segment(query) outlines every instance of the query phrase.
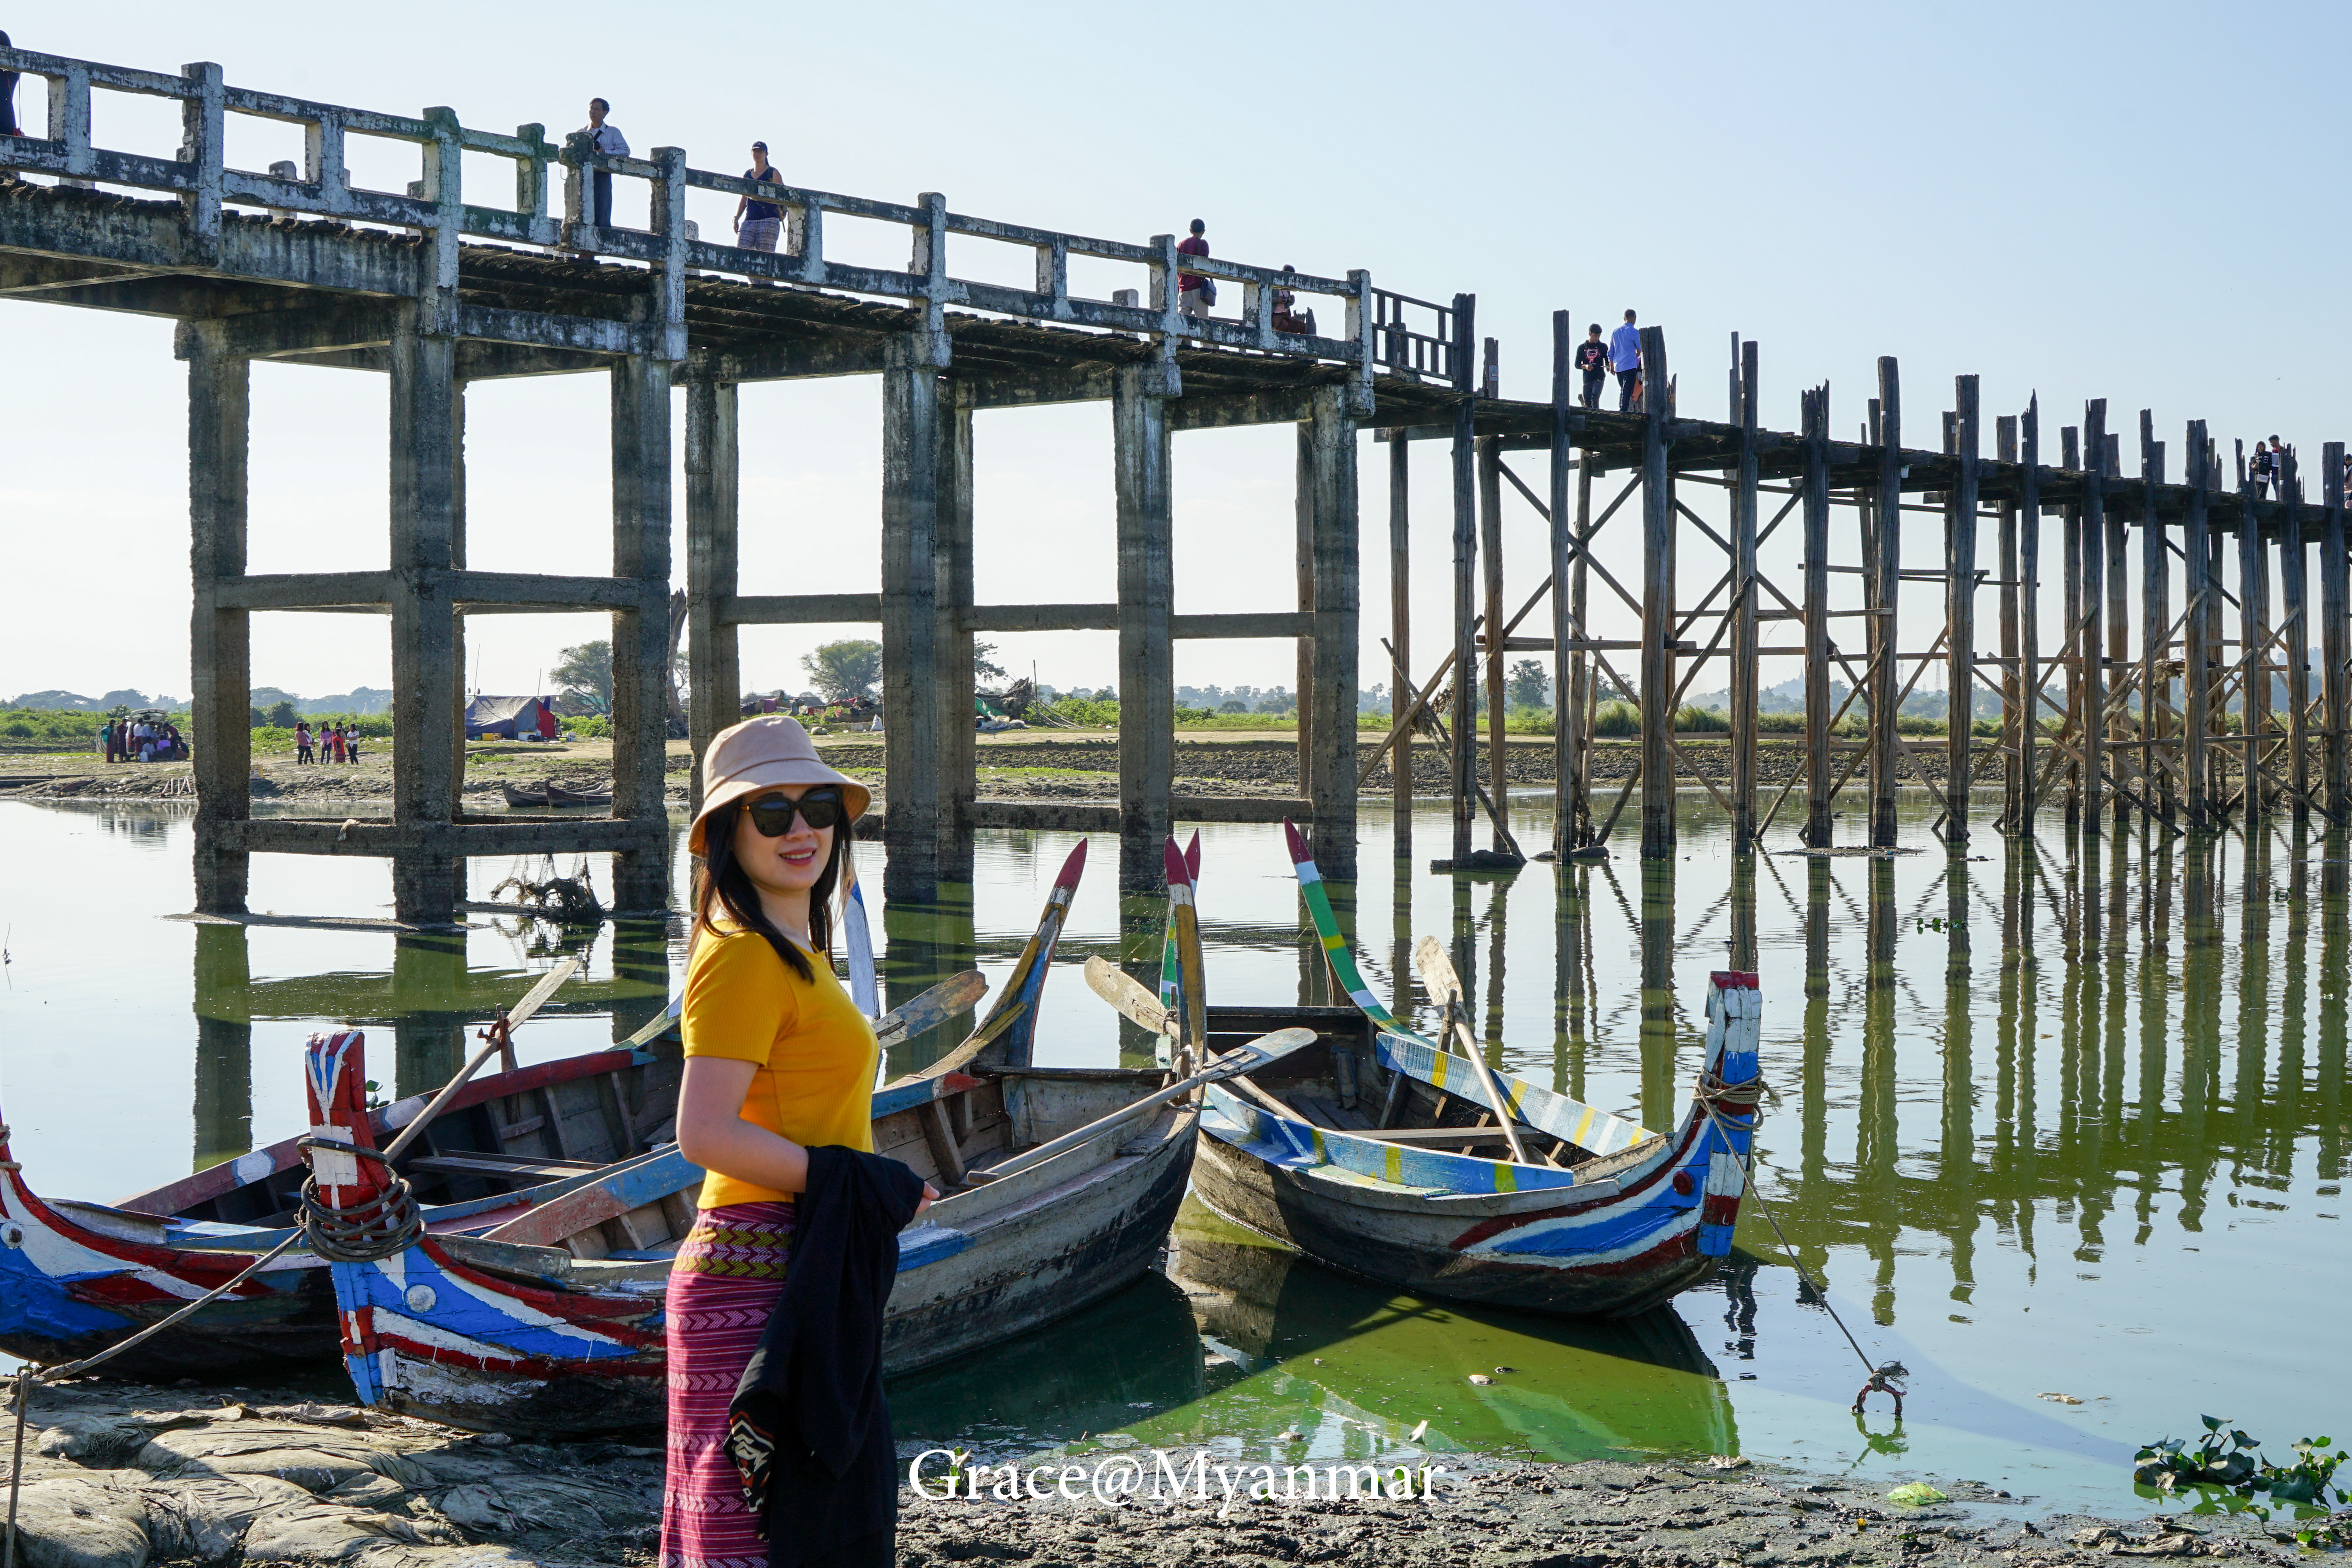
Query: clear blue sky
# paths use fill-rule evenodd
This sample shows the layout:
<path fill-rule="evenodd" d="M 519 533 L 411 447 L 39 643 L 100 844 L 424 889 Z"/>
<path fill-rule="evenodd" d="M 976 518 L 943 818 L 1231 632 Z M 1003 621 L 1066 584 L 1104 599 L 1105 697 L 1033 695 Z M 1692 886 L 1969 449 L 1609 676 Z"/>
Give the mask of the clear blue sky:
<path fill-rule="evenodd" d="M 2126 5 L 1328 5 L 1174 11 L 1010 4 L 854 10 L 583 4 L 532 11 L 419 3 L 389 11 L 129 4 L 11 18 L 18 46 L 154 68 L 216 59 L 233 83 L 388 111 L 449 104 L 472 126 L 573 128 L 597 92 L 637 150 L 675 143 L 699 167 L 735 168 L 756 135 L 795 184 L 900 200 L 938 189 L 961 212 L 1136 240 L 1204 216 L 1218 254 L 1328 273 L 1367 266 L 1380 284 L 1433 299 L 1472 290 L 1513 395 L 1545 395 L 1550 310 L 1612 323 L 1629 304 L 1665 329 L 1685 413 L 1719 415 L 1730 332 L 1761 342 L 1767 424 L 1793 428 L 1800 386 L 1828 379 L 1836 430 L 1855 428 L 1879 353 L 1901 357 L 1912 445 L 1931 445 L 1956 373 L 1981 374 L 1988 420 L 2040 391 L 2050 437 L 2101 395 L 2131 448 L 2139 407 L 2152 406 L 2178 473 L 2182 421 L 2201 416 L 2223 439 L 2279 432 L 2305 451 L 2347 435 L 2346 311 L 2331 290 L 2343 242 L 2336 104 L 2352 43 L 2342 7 Z M 187 690 L 184 405 L 168 323 L 4 302 L 10 573 L 0 631 L 0 695 L 50 687 Z M 746 392 L 746 592 L 873 587 L 877 578 L 879 405 L 870 381 Z M 384 409 L 378 377 L 264 366 L 255 388 L 254 570 L 363 566 L 383 558 Z M 1093 408 L 983 416 L 980 427 L 981 598 L 989 602 L 1108 599 L 1113 581 L 1108 413 Z M 469 450 L 476 564 L 579 571 L 606 566 L 603 382 L 581 376 L 477 388 Z M 1276 608 L 1289 587 L 1291 452 L 1286 430 L 1189 435 L 1177 443 L 1179 608 Z M 382 622 L 356 616 L 257 617 L 255 681 L 318 695 L 389 678 Z M 602 634 L 593 617 L 475 621 L 483 687 L 523 690 L 563 643 Z M 1447 524 L 1440 448 L 1422 447 L 1415 504 L 1418 647 L 1443 647 Z M 1382 451 L 1365 444 L 1367 686 L 1384 676 L 1386 517 Z M 1006 657 L 1064 686 L 1116 677 L 1107 633 L 1004 638 Z M 1179 651 L 1181 681 L 1287 684 L 1295 666 L 1286 646 L 1192 644 Z M 746 683 L 798 685 L 802 632 L 748 637 Z M 167 150 L 169 115 L 120 110 L 98 127 L 102 143 Z M 1518 596 L 1542 576 L 1540 531 L 1514 501 L 1507 552 Z M 1718 569 L 1696 544 L 1685 552 L 1686 604 Z"/>

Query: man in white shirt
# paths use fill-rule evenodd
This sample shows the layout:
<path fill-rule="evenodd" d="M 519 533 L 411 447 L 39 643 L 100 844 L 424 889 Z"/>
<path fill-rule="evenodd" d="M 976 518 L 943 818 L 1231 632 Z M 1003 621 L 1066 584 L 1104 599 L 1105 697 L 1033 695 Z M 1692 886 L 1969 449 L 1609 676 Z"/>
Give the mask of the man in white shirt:
<path fill-rule="evenodd" d="M 1640 336 L 1634 310 L 1628 309 L 1624 313 L 1623 321 L 1612 335 L 1610 349 L 1611 366 L 1618 377 L 1620 395 L 1619 412 L 1632 411 L 1641 390 L 1641 361 Z"/>
<path fill-rule="evenodd" d="M 608 123 L 609 103 L 602 98 L 593 98 L 588 104 L 589 123 L 577 133 L 590 135 L 593 151 L 602 154 L 626 157 L 630 152 L 629 145 L 617 128 Z M 612 178 L 609 173 L 598 169 L 593 173 L 593 222 L 599 229 L 611 226 Z"/>

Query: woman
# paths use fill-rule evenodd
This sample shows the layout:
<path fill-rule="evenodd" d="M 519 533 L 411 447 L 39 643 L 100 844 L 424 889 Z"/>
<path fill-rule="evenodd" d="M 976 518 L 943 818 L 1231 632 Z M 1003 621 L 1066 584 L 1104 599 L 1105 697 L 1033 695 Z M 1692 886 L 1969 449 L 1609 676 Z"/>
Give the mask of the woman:
<path fill-rule="evenodd" d="M 675 1131 L 681 1153 L 707 1171 L 696 1224 L 678 1250 L 667 1290 L 668 1444 L 660 1554 L 662 1568 L 730 1568 L 769 1560 L 726 1447 L 729 1404 L 782 1290 L 798 1193 L 804 1189 L 810 1147 L 833 1144 L 872 1152 L 871 1096 L 879 1060 L 876 1035 L 831 970 L 832 900 L 844 884 L 853 824 L 871 801 L 866 788 L 822 763 L 803 727 L 789 717 L 769 714 L 740 722 L 713 737 L 704 758 L 704 801 L 690 830 L 689 849 L 702 858 L 681 1022 L 686 1059 Z M 827 1561 L 888 1563 L 894 1546 L 886 1531 Z"/>

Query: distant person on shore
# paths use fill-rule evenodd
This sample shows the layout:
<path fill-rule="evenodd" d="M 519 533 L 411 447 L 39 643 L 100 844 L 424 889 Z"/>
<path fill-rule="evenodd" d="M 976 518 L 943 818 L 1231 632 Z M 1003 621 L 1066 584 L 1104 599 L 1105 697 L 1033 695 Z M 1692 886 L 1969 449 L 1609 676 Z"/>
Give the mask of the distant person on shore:
<path fill-rule="evenodd" d="M 22 134 L 16 113 L 16 100 L 20 73 L 11 70 L 0 70 L 0 134 L 16 136 Z M 13 47 L 8 36 L 5 31 L 0 31 L 0 47 Z M 15 177 L 12 171 L 4 175 L 12 181 Z"/>
<path fill-rule="evenodd" d="M 121 735 L 115 721 L 110 719 L 101 728 L 100 738 L 106 763 L 112 764 L 120 760 L 121 746 Z"/>
<path fill-rule="evenodd" d="M 624 135 L 605 120 L 611 107 L 602 97 L 591 99 L 588 108 L 589 122 L 574 134 L 589 135 L 593 152 L 610 156 L 626 157 L 631 151 Z M 611 226 L 613 188 L 611 173 L 602 170 L 593 171 L 592 222 L 600 229 Z M 581 259 L 593 259 L 585 253 L 581 253 Z"/>
<path fill-rule="evenodd" d="M 163 727 L 164 739 L 163 754 L 166 760 L 184 760 L 185 755 L 183 740 L 175 724 L 166 721 Z"/>
<path fill-rule="evenodd" d="M 1623 321 L 1612 335 L 1610 342 L 1611 366 L 1619 379 L 1619 412 L 1633 412 L 1641 391 L 1641 348 L 1635 311 L 1629 308 L 1624 313 Z"/>
<path fill-rule="evenodd" d="M 1179 272 L 1180 310 L 1182 313 L 1199 318 L 1205 318 L 1214 302 L 1213 287 L 1210 279 L 1199 274 Z M 1199 218 L 1191 219 L 1189 236 L 1176 247 L 1180 254 L 1206 258 L 1212 253 L 1204 237 L 1205 222 Z"/>
<path fill-rule="evenodd" d="M 756 201 L 746 195 L 740 197 L 734 224 L 740 247 L 772 253 L 776 250 L 781 226 L 782 207 L 774 204 Z M 751 146 L 751 167 L 744 172 L 743 178 L 756 183 L 782 184 L 781 174 L 770 164 L 767 143 L 756 140 Z M 754 287 L 769 287 L 769 279 L 752 278 L 751 282 Z"/>
<path fill-rule="evenodd" d="M 307 764 L 312 763 L 313 746 L 312 733 L 306 721 L 298 721 L 294 736 L 297 751 L 296 761 L 297 764 Z"/>
<path fill-rule="evenodd" d="M 355 724 L 345 727 L 345 743 L 347 761 L 355 765 L 361 759 L 361 734 Z"/>
<path fill-rule="evenodd" d="M 1582 375 L 1581 405 L 1589 410 L 1599 407 L 1609 366 L 1609 349 L 1602 337 L 1602 328 L 1598 322 L 1589 325 L 1587 340 L 1577 347 L 1573 357 L 1575 367 Z"/>

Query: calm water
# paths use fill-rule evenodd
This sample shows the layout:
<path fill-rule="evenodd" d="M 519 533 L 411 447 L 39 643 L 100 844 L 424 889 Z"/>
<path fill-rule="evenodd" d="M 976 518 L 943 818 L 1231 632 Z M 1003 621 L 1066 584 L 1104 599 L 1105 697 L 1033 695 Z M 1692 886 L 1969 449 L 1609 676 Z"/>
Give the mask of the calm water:
<path fill-rule="evenodd" d="M 1678 856 L 1458 879 L 1387 868 L 1390 821 L 1368 807 L 1351 921 L 1371 984 L 1427 1020 L 1426 1002 L 1398 978 L 1420 933 L 1450 938 L 1496 1057 L 1523 1077 L 1668 1125 L 1696 1065 L 1707 972 L 1751 951 L 1766 988 L 1761 1193 L 1865 1350 L 1913 1371 L 1907 1421 L 1847 1411 L 1862 1370 L 1826 1313 L 1801 1292 L 1758 1204 L 1742 1212 L 1738 1268 L 1636 1324 L 1578 1324 L 1404 1298 L 1297 1260 L 1188 1204 L 1170 1268 L 1061 1327 L 896 1386 L 901 1432 L 988 1446 L 1186 1441 L 1320 1458 L 1415 1447 L 1577 1457 L 1629 1450 L 1730 1451 L 1875 1474 L 1980 1478 L 2054 1502 L 2127 1506 L 2130 1446 L 2215 1413 L 2283 1445 L 2341 1425 L 2340 1322 L 2352 1268 L 2342 1247 L 2347 932 L 2345 843 L 2275 828 L 2198 847 L 2129 837 L 2078 843 L 2052 823 L 2035 845 L 2010 845 L 1980 824 L 1972 859 L 1950 860 L 1918 816 L 1895 858 L 1736 858 L 1704 796 L 1685 802 Z M 0 803 L 0 1096 L 30 1180 L 57 1195 L 112 1199 L 289 1132 L 301 1117 L 299 1047 L 311 1030 L 350 1019 L 368 1028 L 373 1074 L 404 1093 L 442 1081 L 477 1026 L 553 961 L 549 942 L 487 914 L 463 933 L 186 923 L 190 823 L 172 807 Z M 1208 828 L 1202 895 L 1213 1000 L 1275 1003 L 1326 999 L 1276 826 Z M 986 833 L 968 907 L 881 910 L 893 996 L 963 966 L 1003 979 L 1073 837 Z M 1106 842 L 1075 902 L 1040 1040 L 1045 1059 L 1086 1066 L 1148 1051 L 1073 973 L 1087 953 L 1156 963 L 1160 904 L 1119 896 Z M 518 1038 L 526 1060 L 597 1047 L 653 1016 L 683 951 L 676 923 L 599 933 L 583 976 Z M 388 921 L 389 870 L 377 861 L 256 858 L 254 910 Z M 1420 861 L 1446 846 L 1442 808 L 1416 822 Z M 516 868 L 477 862 L 476 899 Z M 919 1040 L 893 1057 L 902 1071 L 940 1048 Z M 1542 798 L 1517 803 L 1545 837 Z"/>

